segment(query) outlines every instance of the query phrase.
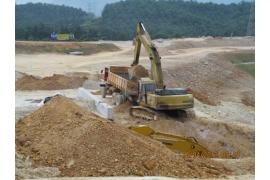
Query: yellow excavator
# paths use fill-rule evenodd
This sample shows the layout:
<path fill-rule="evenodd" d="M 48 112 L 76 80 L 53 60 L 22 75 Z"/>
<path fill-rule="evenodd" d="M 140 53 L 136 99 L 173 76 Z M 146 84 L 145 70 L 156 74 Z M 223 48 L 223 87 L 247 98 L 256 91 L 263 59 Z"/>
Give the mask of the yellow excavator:
<path fill-rule="evenodd" d="M 151 128 L 147 126 L 143 125 L 140 125 L 136 126 L 131 126 L 128 128 L 138 133 L 151 138 L 160 142 L 166 146 L 168 148 L 175 152 L 192 156 L 197 156 L 201 157 L 212 158 L 214 154 L 201 144 L 193 137 L 186 137 L 169 134 L 158 132 L 156 132 Z"/>
<path fill-rule="evenodd" d="M 161 58 L 147 31 L 145 29 L 141 22 L 137 24 L 135 42 L 135 53 L 133 62 L 130 67 L 116 66 L 111 66 L 102 70 L 103 74 L 103 81 L 107 83 L 102 87 L 113 87 L 117 89 L 120 93 L 122 97 L 117 99 L 128 99 L 132 101 L 135 105 L 130 108 L 130 115 L 132 116 L 149 120 L 157 119 L 157 112 L 165 110 L 184 110 L 189 108 L 193 108 L 194 104 L 193 94 L 186 88 L 167 88 L 164 84 L 163 80 L 163 76 L 161 64 Z M 141 48 L 142 44 L 149 56 L 149 59 L 151 63 L 150 77 L 142 77 L 136 81 L 132 81 L 129 77 L 129 70 L 133 67 L 139 65 L 139 60 Z"/>
<path fill-rule="evenodd" d="M 202 157 L 207 158 L 219 158 L 232 159 L 239 158 L 240 156 L 240 152 L 238 151 L 233 152 L 225 151 L 221 151 L 213 152 L 209 150 L 197 141 L 196 138 L 192 137 L 187 137 L 164 133 L 154 131 L 153 129 L 147 126 L 143 125 L 140 125 L 136 126 L 131 126 L 128 128 L 135 132 L 148 137 L 152 139 L 156 140 L 160 142 L 168 148 L 173 151 L 177 153 L 184 154 L 190 156 Z"/>
<path fill-rule="evenodd" d="M 190 108 L 193 108 L 194 104 L 193 96 L 191 92 L 187 89 L 183 88 L 167 88 L 164 84 L 163 80 L 163 76 L 161 64 L 161 58 L 158 52 L 156 46 L 152 42 L 150 37 L 143 24 L 140 22 L 138 22 L 136 30 L 134 60 L 131 66 L 135 66 L 139 64 L 139 60 L 141 48 L 142 44 L 149 56 L 149 59 L 151 63 L 151 72 L 150 77 L 142 78 L 139 80 L 139 84 L 138 97 L 137 101 L 140 106 L 133 106 L 130 110 L 130 114 L 134 116 L 142 116 L 143 112 L 151 113 L 153 118 L 154 110 L 182 110 Z"/>

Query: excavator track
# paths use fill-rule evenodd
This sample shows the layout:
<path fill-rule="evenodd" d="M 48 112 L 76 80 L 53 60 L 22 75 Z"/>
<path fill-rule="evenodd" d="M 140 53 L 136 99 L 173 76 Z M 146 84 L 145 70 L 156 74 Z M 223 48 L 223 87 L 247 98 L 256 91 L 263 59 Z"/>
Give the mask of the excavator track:
<path fill-rule="evenodd" d="M 140 118 L 146 120 L 150 121 L 153 120 L 157 120 L 157 115 L 155 111 L 145 107 L 141 106 L 134 106 L 130 108 L 129 112 L 132 117 Z"/>

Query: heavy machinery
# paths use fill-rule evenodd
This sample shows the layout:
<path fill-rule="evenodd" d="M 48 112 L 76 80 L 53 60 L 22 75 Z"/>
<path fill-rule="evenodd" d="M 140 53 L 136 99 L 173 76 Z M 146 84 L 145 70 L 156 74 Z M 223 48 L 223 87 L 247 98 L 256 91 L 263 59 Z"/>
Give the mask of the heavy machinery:
<path fill-rule="evenodd" d="M 240 157 L 240 153 L 239 151 L 233 152 L 225 151 L 221 151 L 213 152 L 209 150 L 197 141 L 196 138 L 192 137 L 187 137 L 164 133 L 154 131 L 153 129 L 147 126 L 143 125 L 140 125 L 136 126 L 130 126 L 129 129 L 145 136 L 150 137 L 150 138 L 158 141 L 165 145 L 166 147 L 177 153 L 184 154 L 191 156 L 195 156 L 207 158 L 220 158 L 231 159 L 235 159 Z"/>
<path fill-rule="evenodd" d="M 112 86 L 118 89 L 123 97 L 125 97 L 121 99 L 128 99 L 132 101 L 134 105 L 130 110 L 130 114 L 135 117 L 143 118 L 148 120 L 157 119 L 157 111 L 168 110 L 184 110 L 189 108 L 193 108 L 194 102 L 192 93 L 188 89 L 184 88 L 168 88 L 164 85 L 163 78 L 161 63 L 161 58 L 155 46 L 151 41 L 151 39 L 148 33 L 141 22 L 137 24 L 135 43 L 135 49 L 134 60 L 130 67 L 112 66 L 105 68 L 104 73 L 103 80 L 107 83 L 106 87 Z M 150 76 L 141 78 L 136 81 L 131 80 L 129 74 L 129 69 L 139 64 L 139 58 L 142 44 L 148 53 L 151 64 Z"/>
<path fill-rule="evenodd" d="M 158 132 L 156 132 L 151 128 L 147 126 L 143 125 L 138 125 L 140 126 L 131 126 L 128 128 L 138 133 L 151 138 L 160 142 L 170 149 L 175 152 L 189 155 L 194 156 L 198 156 L 208 158 L 213 158 L 215 154 L 210 151 L 201 144 L 199 144 L 197 140 L 193 137 L 185 137 L 169 134 Z"/>

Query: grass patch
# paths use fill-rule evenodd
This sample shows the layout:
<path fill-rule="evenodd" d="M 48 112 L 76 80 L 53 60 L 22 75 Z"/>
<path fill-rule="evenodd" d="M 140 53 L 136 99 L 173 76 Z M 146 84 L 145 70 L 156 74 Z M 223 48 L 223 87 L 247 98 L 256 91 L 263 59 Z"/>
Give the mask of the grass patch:
<path fill-rule="evenodd" d="M 247 52 L 243 52 L 231 53 L 225 54 L 225 58 L 228 60 L 237 67 L 255 77 L 255 51 L 249 51 Z"/>
<path fill-rule="evenodd" d="M 249 52 L 245 53 L 235 53 L 229 54 L 227 55 L 229 60 L 230 60 L 231 63 L 236 64 L 246 63 L 251 62 L 255 62 L 255 52 Z"/>
<path fill-rule="evenodd" d="M 255 64 L 237 64 L 236 66 L 243 70 L 247 72 L 254 77 L 255 77 Z"/>
<path fill-rule="evenodd" d="M 101 52 L 111 52 L 120 50 L 116 45 L 109 43 L 102 43 L 98 44 L 75 42 L 36 42 L 32 41 L 30 42 L 16 42 L 16 54 L 27 54 L 48 53 L 53 53 L 66 54 L 73 51 L 78 51 L 83 52 L 83 55 L 89 55 Z"/>

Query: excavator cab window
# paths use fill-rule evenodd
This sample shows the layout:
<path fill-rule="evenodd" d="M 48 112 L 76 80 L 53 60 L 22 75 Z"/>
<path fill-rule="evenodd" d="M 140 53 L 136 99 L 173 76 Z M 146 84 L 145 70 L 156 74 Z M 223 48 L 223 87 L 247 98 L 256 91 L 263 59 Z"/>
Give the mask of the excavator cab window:
<path fill-rule="evenodd" d="M 187 90 L 185 89 L 180 88 L 174 89 L 167 88 L 165 89 L 156 89 L 155 92 L 156 95 L 164 96 L 173 95 L 185 95 L 187 94 Z"/>
<path fill-rule="evenodd" d="M 156 87 L 157 86 L 153 83 L 140 83 L 139 88 L 140 88 L 139 93 L 140 91 L 139 99 L 143 99 L 143 101 L 147 102 L 147 93 L 155 93 Z"/>
<path fill-rule="evenodd" d="M 156 88 L 156 85 L 151 83 L 152 84 L 144 84 L 144 88 L 145 92 L 155 92 Z"/>

